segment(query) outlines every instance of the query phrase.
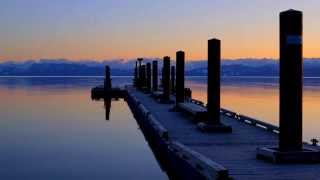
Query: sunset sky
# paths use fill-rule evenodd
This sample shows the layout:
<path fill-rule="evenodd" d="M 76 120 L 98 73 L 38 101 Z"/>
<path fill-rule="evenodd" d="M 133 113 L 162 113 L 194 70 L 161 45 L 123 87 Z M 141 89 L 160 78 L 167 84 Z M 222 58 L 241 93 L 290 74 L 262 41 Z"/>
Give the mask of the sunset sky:
<path fill-rule="evenodd" d="M 261 58 L 265 57 L 278 58 L 278 31 L 279 25 L 278 13 L 291 8 L 304 11 L 304 57 L 320 57 L 320 0 L 314 0 L 191 0 L 94 0 L 0 0 L 0 61 L 48 58 L 64 58 L 76 60 L 89 59 L 101 60 L 119 58 L 129 59 L 141 56 L 146 57 L 162 57 L 166 55 L 174 57 L 175 52 L 180 49 L 186 51 L 188 59 L 205 59 L 207 55 L 207 40 L 214 37 L 222 40 L 222 58 L 243 58 L 248 57 Z"/>

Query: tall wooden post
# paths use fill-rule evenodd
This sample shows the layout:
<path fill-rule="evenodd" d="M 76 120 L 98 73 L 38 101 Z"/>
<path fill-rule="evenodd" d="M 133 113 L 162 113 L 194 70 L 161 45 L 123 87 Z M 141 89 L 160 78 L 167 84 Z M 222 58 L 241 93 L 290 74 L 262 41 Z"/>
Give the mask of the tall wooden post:
<path fill-rule="evenodd" d="M 140 88 L 142 89 L 146 87 L 146 65 L 141 65 L 141 69 L 140 73 L 141 71 L 140 76 Z"/>
<path fill-rule="evenodd" d="M 151 86 L 152 82 L 150 81 L 152 81 L 151 76 L 151 63 L 147 63 L 146 70 L 146 74 L 147 76 L 146 81 L 147 91 L 150 92 L 151 92 Z"/>
<path fill-rule="evenodd" d="M 157 61 L 153 61 L 152 64 L 152 76 L 153 74 L 152 79 L 152 83 L 153 91 L 157 91 L 158 89 L 158 63 Z"/>
<path fill-rule="evenodd" d="M 110 89 L 112 88 L 111 79 L 110 67 L 109 66 L 105 66 L 105 75 L 104 86 L 105 90 Z"/>
<path fill-rule="evenodd" d="M 279 147 L 267 147 L 257 148 L 257 153 L 256 157 L 259 159 L 263 159 L 270 160 L 275 163 L 320 163 L 320 150 L 306 147 L 306 148 L 303 147 L 302 138 L 302 104 L 303 82 L 303 63 L 302 40 L 303 23 L 302 16 L 303 16 L 301 11 L 291 10 L 280 12 L 280 99 L 280 122 Z"/>
<path fill-rule="evenodd" d="M 216 39 L 211 39 L 209 40 L 208 41 L 208 63 L 207 94 L 207 122 L 205 123 L 199 123 L 198 126 L 200 130 L 212 132 L 231 133 L 232 131 L 232 127 L 227 125 L 224 125 L 220 120 L 220 80 L 221 48 L 221 44 L 220 40 Z"/>
<path fill-rule="evenodd" d="M 184 102 L 185 94 L 184 96 L 185 89 L 185 85 L 184 83 L 185 79 L 184 75 L 185 59 L 185 54 L 183 51 L 179 51 L 177 52 L 176 53 L 176 103 L 182 103 Z"/>
<path fill-rule="evenodd" d="M 279 147 L 281 151 L 294 151 L 302 149 L 302 99 L 303 77 L 303 65 L 302 42 L 302 12 L 293 10 L 289 10 L 280 13 L 280 132 Z"/>
<path fill-rule="evenodd" d="M 175 92 L 175 75 L 176 71 L 175 73 L 175 67 L 173 66 L 171 66 L 171 93 L 174 94 Z"/>
<path fill-rule="evenodd" d="M 170 100 L 170 57 L 166 56 L 165 58 L 164 56 L 163 63 L 163 81 L 162 79 L 163 83 L 163 100 L 168 101 Z"/>
<path fill-rule="evenodd" d="M 139 58 L 137 59 L 138 63 L 138 77 L 137 81 L 138 79 L 137 84 L 138 86 L 136 87 L 141 88 L 142 87 L 141 76 L 142 72 L 141 71 L 143 58 Z"/>
<path fill-rule="evenodd" d="M 220 40 L 216 39 L 212 39 L 208 41 L 208 63 L 207 94 L 207 104 L 208 118 L 208 123 L 211 124 L 219 125 L 220 123 L 220 72 L 221 50 L 221 45 Z"/>

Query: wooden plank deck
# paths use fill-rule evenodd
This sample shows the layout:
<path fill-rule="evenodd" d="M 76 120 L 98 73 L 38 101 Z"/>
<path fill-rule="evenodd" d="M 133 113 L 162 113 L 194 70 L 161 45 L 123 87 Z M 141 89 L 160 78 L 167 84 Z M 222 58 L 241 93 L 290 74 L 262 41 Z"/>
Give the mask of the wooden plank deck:
<path fill-rule="evenodd" d="M 264 161 L 256 159 L 256 147 L 264 147 L 277 146 L 278 140 L 278 134 L 265 130 L 266 129 L 256 127 L 235 119 L 222 115 L 222 122 L 233 127 L 233 132 L 230 134 L 210 134 L 200 132 L 196 127 L 196 125 L 187 119 L 178 112 L 170 112 L 169 109 L 173 106 L 166 104 L 160 104 L 148 95 L 144 94 L 133 89 L 129 89 L 129 93 L 132 93 L 169 132 L 169 138 L 179 142 L 222 165 L 228 169 L 230 177 L 237 179 L 320 179 L 320 164 L 274 164 Z"/>

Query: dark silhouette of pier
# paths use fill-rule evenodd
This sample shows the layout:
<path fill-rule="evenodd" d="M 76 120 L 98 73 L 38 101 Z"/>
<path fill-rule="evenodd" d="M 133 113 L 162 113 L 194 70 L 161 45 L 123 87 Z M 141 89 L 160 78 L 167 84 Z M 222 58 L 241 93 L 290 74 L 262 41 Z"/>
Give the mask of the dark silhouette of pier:
<path fill-rule="evenodd" d="M 134 73 L 133 86 L 129 85 L 122 88 L 111 88 L 110 68 L 106 66 L 106 81 L 104 87 L 92 88 L 92 96 L 97 98 L 116 97 L 122 97 L 127 101 L 138 123 L 163 169 L 168 173 L 169 177 L 176 179 L 228 179 L 232 178 L 239 179 L 317 179 L 320 172 L 320 148 L 317 144 L 317 140 L 313 139 L 311 144 L 302 141 L 302 79 L 303 75 L 302 48 L 302 11 L 289 10 L 280 13 L 280 120 L 279 127 L 224 109 L 220 107 L 220 90 L 221 40 L 212 38 L 208 42 L 208 101 L 207 105 L 191 98 L 191 91 L 185 88 L 184 81 L 185 53 L 181 51 L 176 52 L 176 68 L 170 67 L 170 56 L 163 57 L 162 81 L 161 87 L 158 87 L 158 64 L 156 60 L 151 63 L 143 64 L 143 59 L 138 58 Z"/>

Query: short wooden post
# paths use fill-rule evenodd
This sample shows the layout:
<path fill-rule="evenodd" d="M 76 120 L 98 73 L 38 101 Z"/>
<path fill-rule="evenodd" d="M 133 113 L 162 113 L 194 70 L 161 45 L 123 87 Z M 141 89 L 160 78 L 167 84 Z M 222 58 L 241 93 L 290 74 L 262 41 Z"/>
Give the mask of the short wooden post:
<path fill-rule="evenodd" d="M 147 91 L 150 92 L 151 92 L 151 86 L 152 82 L 151 73 L 151 63 L 147 63 L 146 70 L 146 76 L 147 74 L 146 83 Z"/>
<path fill-rule="evenodd" d="M 302 149 L 302 99 L 303 77 L 303 66 L 302 43 L 302 12 L 293 10 L 280 12 L 280 126 L 279 147 L 281 151 L 296 151 Z"/>
<path fill-rule="evenodd" d="M 175 70 L 175 66 L 171 66 L 171 93 L 174 94 L 175 92 L 175 72 L 176 74 Z"/>
<path fill-rule="evenodd" d="M 136 60 L 135 64 L 134 73 L 134 78 L 133 83 L 135 87 L 137 86 L 138 74 L 138 63 Z"/>
<path fill-rule="evenodd" d="M 139 58 L 137 59 L 138 63 L 138 78 L 137 85 L 138 83 L 138 88 L 141 88 L 142 85 L 141 80 L 141 76 L 142 72 L 141 71 L 143 58 Z"/>
<path fill-rule="evenodd" d="M 157 61 L 153 61 L 152 64 L 152 83 L 153 91 L 157 91 L 158 89 L 158 63 Z"/>
<path fill-rule="evenodd" d="M 164 69 L 162 66 L 161 70 L 161 74 L 160 85 L 162 88 L 164 87 L 163 83 L 164 85 L 163 81 L 164 77 Z"/>
<path fill-rule="evenodd" d="M 163 58 L 163 81 L 162 79 L 163 83 L 163 100 L 168 101 L 170 100 L 170 57 L 167 56 Z"/>
<path fill-rule="evenodd" d="M 141 79 L 140 77 L 141 85 L 141 89 L 145 88 L 146 86 L 146 65 L 141 65 Z"/>
<path fill-rule="evenodd" d="M 185 98 L 184 91 L 185 93 L 185 85 L 184 83 L 185 79 L 184 75 L 185 59 L 185 54 L 183 51 L 180 51 L 176 52 L 176 103 L 183 103 Z"/>

